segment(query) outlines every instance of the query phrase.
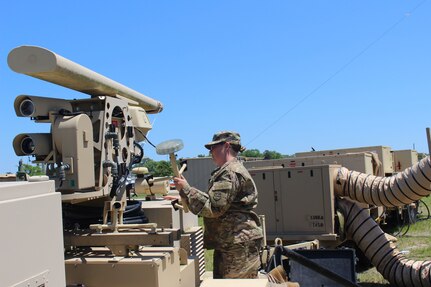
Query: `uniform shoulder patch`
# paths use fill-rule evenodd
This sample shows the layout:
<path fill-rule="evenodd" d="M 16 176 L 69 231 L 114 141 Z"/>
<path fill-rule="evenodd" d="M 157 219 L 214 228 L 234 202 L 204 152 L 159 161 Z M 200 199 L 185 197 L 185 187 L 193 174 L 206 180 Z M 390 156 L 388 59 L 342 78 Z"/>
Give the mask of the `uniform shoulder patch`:
<path fill-rule="evenodd" d="M 212 189 L 215 190 L 230 190 L 232 187 L 232 183 L 228 181 L 222 181 L 218 182 L 214 182 Z"/>

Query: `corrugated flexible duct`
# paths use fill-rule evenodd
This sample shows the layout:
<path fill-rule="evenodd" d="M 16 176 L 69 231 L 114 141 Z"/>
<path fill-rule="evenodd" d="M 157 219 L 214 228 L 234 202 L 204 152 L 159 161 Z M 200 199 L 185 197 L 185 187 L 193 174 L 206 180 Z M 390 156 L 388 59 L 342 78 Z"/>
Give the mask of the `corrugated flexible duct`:
<path fill-rule="evenodd" d="M 396 286 L 431 286 L 431 277 L 430 273 L 431 261 L 416 261 L 405 258 L 386 237 L 385 234 L 367 212 L 351 200 L 345 198 L 338 200 L 338 204 L 345 217 L 345 229 L 347 237 L 353 240 L 382 275 L 392 284 Z M 430 158 L 426 157 L 415 165 L 391 177 L 382 177 L 365 174 L 343 168 L 339 169 L 334 187 L 336 195 L 350 198 L 359 202 L 388 207 L 400 206 L 411 203 L 431 193 L 431 165 Z"/>
<path fill-rule="evenodd" d="M 338 199 L 338 205 L 345 218 L 345 226 L 346 238 L 353 240 L 359 248 L 383 276 L 386 279 L 394 286 L 431 286 L 431 277 L 430 273 L 431 261 L 416 261 L 407 259 L 394 245 L 393 243 L 386 238 L 385 234 L 376 223 L 369 215 L 366 210 L 347 198 Z"/>
<path fill-rule="evenodd" d="M 413 166 L 397 174 L 390 177 L 382 177 L 370 175 L 355 171 L 350 171 L 343 167 L 339 169 L 336 178 L 336 182 L 334 186 L 335 194 L 341 196 L 345 196 L 360 202 L 370 204 L 377 206 L 393 207 L 406 205 L 416 201 L 423 197 L 428 196 L 431 192 L 431 165 L 430 158 L 426 157 Z"/>

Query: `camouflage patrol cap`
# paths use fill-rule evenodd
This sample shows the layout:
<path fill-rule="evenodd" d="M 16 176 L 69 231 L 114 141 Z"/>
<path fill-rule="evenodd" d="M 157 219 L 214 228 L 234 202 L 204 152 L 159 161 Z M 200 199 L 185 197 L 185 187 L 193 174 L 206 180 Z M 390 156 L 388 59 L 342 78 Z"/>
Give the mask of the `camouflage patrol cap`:
<path fill-rule="evenodd" d="M 212 146 L 221 143 L 227 142 L 231 144 L 237 151 L 244 151 L 245 149 L 241 144 L 240 137 L 239 133 L 231 131 L 221 131 L 214 134 L 212 141 L 206 144 L 205 145 L 206 148 L 210 150 Z"/>

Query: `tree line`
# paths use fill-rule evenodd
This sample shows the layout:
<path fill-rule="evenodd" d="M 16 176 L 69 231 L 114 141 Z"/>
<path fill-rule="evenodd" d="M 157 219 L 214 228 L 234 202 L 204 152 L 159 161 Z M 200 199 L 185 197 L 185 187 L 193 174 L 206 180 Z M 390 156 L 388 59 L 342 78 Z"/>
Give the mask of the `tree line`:
<path fill-rule="evenodd" d="M 160 161 L 155 161 L 151 159 L 145 158 L 147 159 L 142 160 L 144 161 L 136 166 L 142 166 L 147 167 L 149 171 L 152 175 L 156 177 L 163 176 L 169 176 L 174 175 L 169 161 L 162 160 Z M 279 152 L 266 150 L 263 152 L 261 152 L 257 149 L 249 149 L 239 154 L 240 157 L 249 158 L 258 158 L 266 160 L 267 159 L 277 159 L 284 158 L 290 156 L 283 155 Z M 210 154 L 206 155 L 200 154 L 196 157 L 210 157 Z M 181 160 L 180 159 L 179 164 L 180 164 Z"/>
<path fill-rule="evenodd" d="M 169 176 L 173 175 L 173 170 L 172 170 L 170 162 L 165 160 L 157 161 L 148 158 L 144 158 L 142 162 L 134 166 L 140 166 L 147 167 L 149 171 L 153 176 L 158 177 L 165 176 Z M 264 160 L 269 159 L 277 159 L 289 157 L 293 157 L 288 155 L 283 155 L 279 152 L 266 150 L 263 152 L 261 152 L 257 149 L 250 149 L 240 153 L 239 157 L 240 156 L 246 158 L 259 158 Z M 21 167 L 22 171 L 30 175 L 31 176 L 36 175 L 40 175 L 44 174 L 44 170 L 40 164 L 33 165 L 29 164 L 22 164 Z M 420 160 L 429 154 L 423 153 L 418 153 L 418 159 Z M 200 154 L 198 157 L 207 157 L 211 155 L 204 155 Z"/>
<path fill-rule="evenodd" d="M 173 171 L 171 167 L 170 161 L 160 160 L 162 161 L 156 161 L 148 158 L 144 158 L 141 163 L 135 165 L 135 167 L 142 166 L 148 168 L 150 174 L 156 177 L 167 176 L 173 175 Z M 257 149 L 248 149 L 238 155 L 241 157 L 248 158 L 271 159 L 278 159 L 282 158 L 289 157 L 288 155 L 283 155 L 276 151 L 264 150 L 266 151 L 261 152 Z M 31 165 L 33 164 L 25 164 L 21 162 L 20 169 L 24 172 L 31 176 L 36 175 L 41 175 L 45 174 L 43 168 L 41 164 Z M 210 154 L 205 155 L 201 154 L 196 157 L 210 157 Z"/>

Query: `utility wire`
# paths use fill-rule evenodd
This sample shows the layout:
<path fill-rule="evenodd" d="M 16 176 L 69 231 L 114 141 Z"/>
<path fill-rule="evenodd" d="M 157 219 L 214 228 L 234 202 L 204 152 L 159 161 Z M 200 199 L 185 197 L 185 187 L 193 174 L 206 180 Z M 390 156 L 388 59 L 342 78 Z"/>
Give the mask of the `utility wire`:
<path fill-rule="evenodd" d="M 144 138 L 146 142 L 148 142 L 152 147 L 156 148 L 156 146 L 147 138 L 149 137 L 147 137 L 151 130 L 151 128 L 147 133 L 147 135 L 144 134 L 141 130 L 137 129 L 136 129 Z M 154 125 L 158 115 L 160 114 L 158 112 L 155 117 L 151 125 L 152 128 L 154 128 Z"/>
<path fill-rule="evenodd" d="M 152 146 L 155 148 L 157 147 L 147 138 L 147 137 L 141 130 L 137 129 L 136 130 L 144 137 L 145 141 L 146 141 Z"/>
<path fill-rule="evenodd" d="M 371 42 L 362 50 L 343 65 L 336 71 L 320 84 L 305 96 L 279 117 L 265 128 L 249 141 L 247 142 L 246 146 L 247 146 L 267 131 L 274 126 L 283 118 L 292 111 L 314 94 L 349 66 L 366 52 L 376 44 L 383 38 L 409 17 L 421 6 L 428 0 L 423 0 L 417 5 L 409 12 L 405 13 L 404 16 L 399 19 L 382 33 L 381 35 Z"/>

